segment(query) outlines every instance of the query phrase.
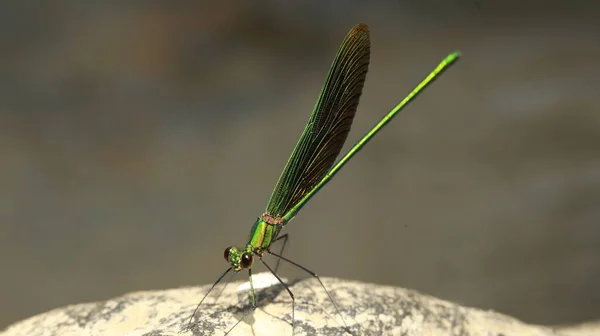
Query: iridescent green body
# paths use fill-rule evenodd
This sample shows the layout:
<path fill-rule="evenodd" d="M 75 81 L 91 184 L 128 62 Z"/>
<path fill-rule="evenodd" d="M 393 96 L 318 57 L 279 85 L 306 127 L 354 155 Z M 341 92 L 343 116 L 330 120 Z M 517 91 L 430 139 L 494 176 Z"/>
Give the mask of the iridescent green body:
<path fill-rule="evenodd" d="M 252 246 L 254 248 L 261 249 L 268 248 L 275 239 L 277 238 L 280 231 L 286 223 L 281 218 L 277 217 L 273 217 L 266 213 L 265 213 L 257 219 L 250 232 L 248 246 Z"/>
<path fill-rule="evenodd" d="M 451 53 L 418 85 L 397 105 L 388 113 L 334 165 L 334 161 L 341 149 L 349 132 L 362 90 L 368 67 L 370 52 L 370 44 L 368 27 L 360 23 L 350 31 L 340 46 L 309 121 L 293 151 L 269 199 L 266 211 L 255 223 L 251 229 L 248 244 L 243 248 L 229 248 L 228 260 L 234 270 L 238 271 L 245 267 L 240 262 L 244 253 L 261 256 L 277 238 L 280 231 L 315 194 L 376 134 L 401 110 L 446 69 L 460 57 L 459 51 Z"/>
<path fill-rule="evenodd" d="M 370 54 L 370 40 L 368 26 L 360 23 L 351 30 L 343 41 L 330 68 L 327 78 L 307 124 L 290 157 L 270 197 L 265 211 L 255 222 L 250 232 L 247 244 L 242 248 L 230 247 L 226 249 L 224 255 L 230 266 L 213 285 L 209 292 L 231 271 L 247 269 L 250 279 L 250 295 L 252 306 L 256 309 L 256 297 L 252 281 L 252 264 L 255 257 L 277 278 L 287 291 L 292 299 L 292 331 L 294 326 L 294 295 L 277 274 L 277 266 L 274 271 L 262 258 L 265 252 L 308 272 L 317 279 L 340 313 L 330 293 L 326 290 L 318 276 L 304 267 L 270 250 L 271 244 L 282 238 L 287 238 L 287 234 L 280 237 L 279 234 L 283 228 L 314 195 L 334 177 L 349 160 L 399 112 L 415 98 L 445 70 L 459 58 L 460 52 L 451 53 L 399 103 L 389 112 L 366 134 L 334 165 L 348 135 L 357 108 L 368 69 Z M 208 294 L 207 293 L 196 309 L 200 306 Z"/>
<path fill-rule="evenodd" d="M 263 251 L 269 248 L 273 241 L 277 238 L 279 233 L 283 227 L 284 223 L 281 221 L 266 214 L 264 214 L 256 220 L 250 231 L 247 245 L 242 249 L 230 248 L 230 262 L 234 269 L 237 271 L 242 269 L 241 260 L 241 255 L 244 253 L 249 253 L 253 255 L 262 255 Z"/>

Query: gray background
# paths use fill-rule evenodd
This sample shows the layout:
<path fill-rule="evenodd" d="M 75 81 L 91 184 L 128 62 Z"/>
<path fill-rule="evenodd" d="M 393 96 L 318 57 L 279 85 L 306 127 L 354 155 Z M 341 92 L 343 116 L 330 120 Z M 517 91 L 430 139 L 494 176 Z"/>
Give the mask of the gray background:
<path fill-rule="evenodd" d="M 464 58 L 373 140 L 286 228 L 292 238 L 286 255 L 320 274 L 406 287 L 468 305 L 501 311 L 533 323 L 572 323 L 600 317 L 600 100 L 600 10 L 598 1 L 316 1 L 296 2 L 278 1 L 121 4 L 117 2 L 2 2 L 0 12 L 0 326 L 61 305 L 104 299 L 130 291 L 212 283 L 226 267 L 221 251 L 230 244 L 242 245 L 255 218 L 259 215 L 309 115 L 331 61 L 343 36 L 356 22 L 368 22 L 372 32 L 372 64 L 347 149 L 454 47 L 463 51 Z M 300 274 L 285 266 L 281 275 L 293 278 Z"/>

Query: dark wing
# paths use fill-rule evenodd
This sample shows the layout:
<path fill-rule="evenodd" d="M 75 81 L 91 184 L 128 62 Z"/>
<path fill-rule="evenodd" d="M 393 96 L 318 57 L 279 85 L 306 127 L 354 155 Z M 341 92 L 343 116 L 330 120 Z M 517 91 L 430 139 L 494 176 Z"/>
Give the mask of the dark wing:
<path fill-rule="evenodd" d="M 330 69 L 323 88 L 308 122 L 281 175 L 271 195 L 265 213 L 275 217 L 280 217 L 284 215 L 311 190 L 329 171 L 342 148 L 349 132 L 357 108 L 368 69 L 370 54 L 370 42 L 368 26 L 364 24 L 359 24 L 350 31 L 343 41 Z"/>

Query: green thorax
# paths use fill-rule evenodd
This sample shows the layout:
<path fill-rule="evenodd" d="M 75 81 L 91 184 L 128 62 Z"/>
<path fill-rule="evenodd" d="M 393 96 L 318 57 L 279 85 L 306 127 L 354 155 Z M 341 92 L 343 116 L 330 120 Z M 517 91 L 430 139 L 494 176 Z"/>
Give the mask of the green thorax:
<path fill-rule="evenodd" d="M 246 249 L 259 250 L 268 249 L 271 244 L 277 237 L 281 229 L 285 223 L 280 217 L 273 217 L 267 214 L 263 214 L 257 219 L 252 228 L 249 235 L 249 240 Z"/>

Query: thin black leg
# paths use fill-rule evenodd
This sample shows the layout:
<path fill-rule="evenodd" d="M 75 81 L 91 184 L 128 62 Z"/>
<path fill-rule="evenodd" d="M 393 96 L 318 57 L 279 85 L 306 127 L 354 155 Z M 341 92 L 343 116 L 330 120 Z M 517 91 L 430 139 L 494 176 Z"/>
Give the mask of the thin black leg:
<path fill-rule="evenodd" d="M 263 260 L 260 256 L 259 259 L 264 266 L 273 274 L 284 287 L 290 296 L 292 300 L 292 335 L 294 335 L 295 323 L 295 299 L 293 294 L 289 288 L 273 270 L 267 263 L 263 261 Z"/>
<path fill-rule="evenodd" d="M 291 260 L 270 251 L 266 251 L 270 254 L 291 264 L 303 270 L 312 276 L 317 279 L 321 286 L 324 290 L 333 304 L 336 310 L 337 314 L 341 317 L 344 324 L 347 332 L 351 334 L 352 334 L 349 329 L 342 314 L 341 313 L 337 304 L 330 293 L 326 288 L 317 274 L 303 266 L 294 262 Z"/>
<path fill-rule="evenodd" d="M 282 244 L 282 246 L 279 253 L 281 255 L 283 255 L 283 253 L 289 237 L 287 233 L 283 235 L 274 240 L 273 243 L 278 241 L 282 239 L 284 240 Z M 275 273 L 277 273 L 281 259 L 277 259 L 276 265 L 275 268 Z"/>
<path fill-rule="evenodd" d="M 243 317 L 238 320 L 224 335 L 225 336 L 229 334 L 240 322 L 244 320 L 247 316 L 255 311 L 257 307 L 256 300 L 255 290 L 254 289 L 252 277 L 252 273 L 251 268 L 248 269 L 250 288 L 250 300 L 252 308 L 251 309 L 248 313 L 244 314 Z"/>
<path fill-rule="evenodd" d="M 235 272 L 233 272 L 228 278 L 223 287 L 219 292 L 219 294 L 215 297 L 214 304 L 216 304 L 218 300 L 227 287 L 231 281 L 232 277 L 237 273 Z"/>
<path fill-rule="evenodd" d="M 227 274 L 234 268 L 230 267 L 220 276 L 201 300 L 195 309 L 189 320 L 187 328 L 189 329 L 191 326 L 192 321 L 194 317 L 200 306 L 206 298 L 214 288 L 225 276 Z"/>

